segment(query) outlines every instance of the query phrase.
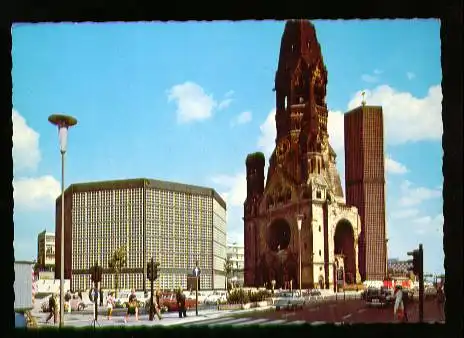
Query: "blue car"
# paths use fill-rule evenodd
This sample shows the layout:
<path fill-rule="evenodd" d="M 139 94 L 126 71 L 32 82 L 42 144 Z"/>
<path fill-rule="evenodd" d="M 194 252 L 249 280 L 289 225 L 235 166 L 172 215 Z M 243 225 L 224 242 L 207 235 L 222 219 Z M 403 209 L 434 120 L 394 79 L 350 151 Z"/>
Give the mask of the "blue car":
<path fill-rule="evenodd" d="M 15 312 L 15 328 L 26 328 L 27 326 L 27 321 L 25 316 L 23 313 Z"/>

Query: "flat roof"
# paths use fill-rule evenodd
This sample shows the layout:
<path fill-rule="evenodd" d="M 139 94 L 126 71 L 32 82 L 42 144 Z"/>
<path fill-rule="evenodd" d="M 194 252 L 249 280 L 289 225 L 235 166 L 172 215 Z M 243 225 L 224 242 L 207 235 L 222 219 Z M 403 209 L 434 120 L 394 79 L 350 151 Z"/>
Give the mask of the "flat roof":
<path fill-rule="evenodd" d="M 223 198 L 212 188 L 167 181 L 143 178 L 138 178 L 134 179 L 126 179 L 102 181 L 85 182 L 72 184 L 65 190 L 65 194 L 72 193 L 96 191 L 108 190 L 129 189 L 144 187 L 154 189 L 172 191 L 197 195 L 210 196 L 214 198 L 225 210 L 226 208 L 226 204 Z M 56 201 L 61 200 L 59 195 Z"/>
<path fill-rule="evenodd" d="M 352 109 L 351 110 L 344 113 L 344 115 L 348 115 L 352 113 L 356 113 L 362 111 L 382 110 L 383 110 L 382 106 L 366 105 L 361 105 L 357 107 Z"/>

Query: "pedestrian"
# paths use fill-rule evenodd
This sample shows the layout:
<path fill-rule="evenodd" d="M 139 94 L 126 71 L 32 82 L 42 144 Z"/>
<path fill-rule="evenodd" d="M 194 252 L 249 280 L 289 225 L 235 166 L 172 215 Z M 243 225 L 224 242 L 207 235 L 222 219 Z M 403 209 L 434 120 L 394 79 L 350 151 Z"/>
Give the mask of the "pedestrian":
<path fill-rule="evenodd" d="M 135 316 L 136 321 L 138 321 L 138 308 L 136 295 L 134 289 L 131 290 L 131 295 L 129 296 L 128 305 L 128 309 L 126 315 L 124 319 L 124 321 L 126 324 L 129 316 L 130 315 L 134 314 Z"/>
<path fill-rule="evenodd" d="M 55 325 L 57 321 L 57 301 L 56 296 L 57 295 L 53 294 L 49 297 L 49 315 L 46 320 L 47 325 L 49 321 L 53 316 L 54 322 Z"/>
<path fill-rule="evenodd" d="M 179 288 L 176 294 L 176 300 L 178 305 L 178 309 L 179 317 L 180 318 L 186 317 L 186 297 L 181 288 Z"/>
<path fill-rule="evenodd" d="M 97 320 L 97 316 L 96 307 L 98 305 L 98 301 L 99 295 L 98 288 L 97 290 L 94 286 L 90 291 L 94 304 L 92 307 L 93 311 L 93 316 L 94 320 Z"/>
<path fill-rule="evenodd" d="M 71 313 L 71 303 L 70 303 L 72 296 L 70 291 L 69 289 L 66 293 L 64 298 L 65 302 L 65 311 L 66 309 L 68 313 Z"/>
<path fill-rule="evenodd" d="M 443 285 L 440 283 L 437 288 L 437 306 L 439 311 L 439 315 L 440 321 L 444 320 L 444 304 L 446 300 L 443 288 Z"/>
<path fill-rule="evenodd" d="M 408 322 L 409 321 L 408 317 L 408 313 L 410 301 L 412 297 L 412 294 L 407 290 L 405 291 L 404 291 L 402 296 L 403 306 L 403 310 L 404 322 Z"/>
<path fill-rule="evenodd" d="M 404 308 L 403 297 L 403 293 L 401 289 L 401 286 L 397 285 L 395 288 L 394 299 L 395 297 L 394 312 L 394 317 L 395 319 L 400 321 L 400 322 L 404 321 Z"/>
<path fill-rule="evenodd" d="M 104 300 L 103 295 L 104 297 L 103 293 L 103 289 L 101 288 L 100 288 L 99 296 L 101 297 L 99 297 L 100 301 L 100 306 L 103 307 L 103 298 Z"/>
<path fill-rule="evenodd" d="M 112 313 L 115 301 L 114 297 L 112 292 L 109 292 L 107 298 L 107 319 L 110 320 L 111 320 L 112 316 Z"/>
<path fill-rule="evenodd" d="M 159 291 L 157 290 L 153 298 L 153 305 L 152 303 L 153 308 L 149 310 L 154 311 L 154 312 L 160 321 L 162 318 L 160 311 L 160 302 Z"/>

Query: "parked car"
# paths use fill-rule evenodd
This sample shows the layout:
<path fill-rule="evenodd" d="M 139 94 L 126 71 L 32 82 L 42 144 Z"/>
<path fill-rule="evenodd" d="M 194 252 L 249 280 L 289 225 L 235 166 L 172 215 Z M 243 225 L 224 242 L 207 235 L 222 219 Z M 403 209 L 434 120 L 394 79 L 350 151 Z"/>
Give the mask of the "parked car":
<path fill-rule="evenodd" d="M 200 304 L 204 303 L 206 299 L 208 296 L 209 295 L 200 291 L 198 291 L 198 303 Z M 192 291 L 192 292 L 186 294 L 186 298 L 192 300 L 196 300 L 196 291 Z"/>
<path fill-rule="evenodd" d="M 223 291 L 225 292 L 215 292 L 212 294 L 206 297 L 204 303 L 208 305 L 211 305 L 219 303 L 223 303 L 227 301 L 227 292 Z"/>
<path fill-rule="evenodd" d="M 177 301 L 176 296 L 175 294 L 165 294 L 161 297 L 160 301 L 162 304 L 162 306 L 166 307 L 168 312 L 169 311 L 178 311 L 178 305 Z M 194 299 L 191 299 L 186 297 L 186 309 L 188 310 L 195 307 L 196 304 Z M 200 305 L 200 300 L 199 303 Z"/>
<path fill-rule="evenodd" d="M 118 293 L 118 297 L 115 300 L 115 307 L 118 308 L 126 308 L 129 300 L 130 292 L 128 291 L 121 291 Z"/>
<path fill-rule="evenodd" d="M 311 290 L 309 293 L 309 296 L 313 297 L 320 296 L 322 295 L 320 291 L 318 290 L 313 290 L 315 289 Z"/>
<path fill-rule="evenodd" d="M 368 288 L 365 292 L 365 300 L 367 304 L 367 305 L 374 306 L 386 306 L 393 303 L 394 299 L 392 293 L 391 295 L 391 291 L 385 288 L 381 287 L 382 288 Z"/>
<path fill-rule="evenodd" d="M 94 304 L 86 304 L 81 298 L 74 296 L 69 302 L 71 307 L 71 311 L 82 311 L 88 307 L 89 306 Z"/>
<path fill-rule="evenodd" d="M 27 320 L 24 314 L 25 313 L 15 312 L 15 328 L 27 328 Z"/>

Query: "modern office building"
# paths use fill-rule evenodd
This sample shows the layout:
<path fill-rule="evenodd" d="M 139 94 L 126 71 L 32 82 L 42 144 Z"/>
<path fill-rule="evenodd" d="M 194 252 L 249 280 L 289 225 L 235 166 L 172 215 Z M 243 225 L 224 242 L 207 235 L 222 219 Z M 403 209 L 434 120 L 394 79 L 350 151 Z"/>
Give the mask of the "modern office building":
<path fill-rule="evenodd" d="M 55 266 L 55 234 L 51 232 L 44 230 L 38 234 L 37 241 L 37 255 L 38 271 L 53 271 Z"/>
<path fill-rule="evenodd" d="M 245 253 L 244 246 L 236 243 L 232 243 L 227 245 L 227 258 L 231 261 L 232 265 L 232 275 L 230 279 L 235 283 L 243 286 L 244 282 L 244 263 Z"/>
<path fill-rule="evenodd" d="M 386 231 L 385 170 L 384 131 L 382 106 L 368 106 L 364 104 L 345 114 L 344 119 L 345 161 L 346 199 L 347 204 L 356 206 L 359 212 L 361 220 L 361 235 L 359 239 L 359 269 L 362 280 L 382 280 L 387 274 L 387 238 Z"/>
<path fill-rule="evenodd" d="M 191 273 L 197 261 L 201 270 L 200 284 L 203 289 L 223 288 L 225 282 L 224 265 L 226 254 L 226 203 L 213 189 L 176 183 L 147 179 L 123 180 L 74 184 L 68 187 L 65 192 L 65 278 L 71 279 L 71 289 L 76 290 L 88 289 L 91 285 L 89 270 L 97 261 L 103 268 L 102 288 L 114 288 L 115 275 L 108 265 L 114 252 L 124 247 L 126 263 L 119 278 L 119 287 L 123 289 L 134 288 L 138 290 L 146 290 L 149 285 L 146 275 L 146 264 L 152 257 L 160 263 L 159 276 L 156 286 L 164 290 L 187 286 L 187 275 Z M 56 202 L 56 244 L 60 243 L 61 229 L 61 195 Z M 57 254 L 56 263 L 56 271 L 60 271 L 60 258 Z"/>

